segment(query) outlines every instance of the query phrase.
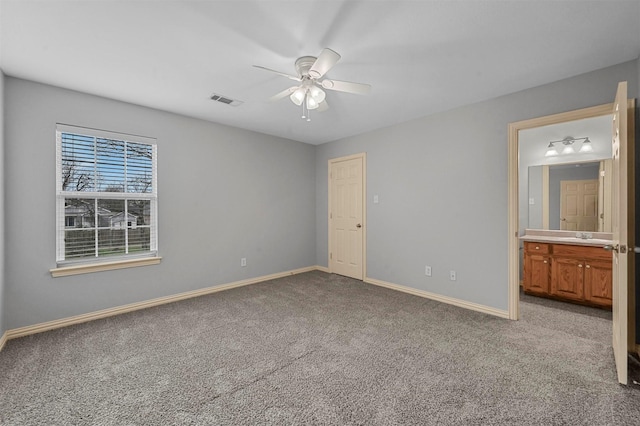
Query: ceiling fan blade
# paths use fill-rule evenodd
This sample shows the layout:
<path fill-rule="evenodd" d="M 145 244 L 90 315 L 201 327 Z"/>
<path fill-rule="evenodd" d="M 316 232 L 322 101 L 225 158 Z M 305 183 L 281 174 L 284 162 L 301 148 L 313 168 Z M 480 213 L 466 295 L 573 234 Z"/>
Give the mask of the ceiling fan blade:
<path fill-rule="evenodd" d="M 291 95 L 298 87 L 297 86 L 293 86 L 278 93 L 270 98 L 269 99 L 270 102 L 274 102 L 284 98 Z"/>
<path fill-rule="evenodd" d="M 261 66 L 255 65 L 252 66 L 254 67 L 268 71 L 288 78 L 295 81 L 301 81 L 301 79 L 299 77 L 290 75 L 285 73 L 280 72 L 272 69 Z"/>
<path fill-rule="evenodd" d="M 320 78 L 334 66 L 341 57 L 338 53 L 326 47 L 317 58 L 313 65 L 309 70 L 309 75 L 313 78 Z"/>
<path fill-rule="evenodd" d="M 356 94 L 368 94 L 371 90 L 371 85 L 367 84 L 342 81 L 326 79 L 322 81 L 322 87 L 326 89 L 345 92 Z"/>
<path fill-rule="evenodd" d="M 317 109 L 315 109 L 319 112 L 323 112 L 329 109 L 329 106 L 326 100 L 319 104 Z"/>

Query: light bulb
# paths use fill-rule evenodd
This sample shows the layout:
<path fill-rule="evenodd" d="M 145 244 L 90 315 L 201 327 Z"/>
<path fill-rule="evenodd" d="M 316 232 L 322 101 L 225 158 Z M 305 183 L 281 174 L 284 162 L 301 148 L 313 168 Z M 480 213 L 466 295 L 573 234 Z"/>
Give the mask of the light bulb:
<path fill-rule="evenodd" d="M 318 87 L 314 85 L 309 90 L 310 97 L 318 104 L 319 104 L 324 101 L 324 100 L 326 96 L 325 92 Z"/>
<path fill-rule="evenodd" d="M 580 152 L 591 152 L 593 151 L 593 147 L 591 141 L 590 142 L 589 138 L 586 138 L 581 147 L 579 151 Z"/>
<path fill-rule="evenodd" d="M 291 94 L 290 97 L 291 101 L 298 106 L 302 105 L 302 103 L 304 100 L 306 93 L 306 89 L 300 87 Z"/>
<path fill-rule="evenodd" d="M 307 96 L 307 99 L 306 104 L 308 109 L 311 110 L 318 108 L 319 104 L 313 97 L 309 96 Z"/>
<path fill-rule="evenodd" d="M 568 154 L 575 153 L 575 150 L 572 145 L 567 145 L 563 148 L 562 153 L 563 154 Z"/>
<path fill-rule="evenodd" d="M 554 148 L 552 147 L 548 149 L 545 154 L 546 157 L 555 156 L 559 155 L 558 154 L 558 151 Z"/>

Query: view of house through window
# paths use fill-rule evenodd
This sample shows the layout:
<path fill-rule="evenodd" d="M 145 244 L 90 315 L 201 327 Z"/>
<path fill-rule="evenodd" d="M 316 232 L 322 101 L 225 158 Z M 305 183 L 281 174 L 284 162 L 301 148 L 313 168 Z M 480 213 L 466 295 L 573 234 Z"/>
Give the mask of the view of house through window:
<path fill-rule="evenodd" d="M 157 253 L 157 224 L 156 145 L 153 139 L 68 126 L 58 125 L 57 135 L 57 262 L 62 262 L 108 258 L 119 256 L 127 257 L 153 254 Z"/>

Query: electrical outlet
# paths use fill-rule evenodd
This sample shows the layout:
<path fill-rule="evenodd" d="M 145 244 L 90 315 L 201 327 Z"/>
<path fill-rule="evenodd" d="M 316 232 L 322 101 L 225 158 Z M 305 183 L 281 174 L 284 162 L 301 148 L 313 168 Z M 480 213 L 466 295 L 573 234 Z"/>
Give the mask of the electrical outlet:
<path fill-rule="evenodd" d="M 240 266 L 242 267 L 246 267 L 247 265 L 247 259 L 245 258 L 241 258 Z"/>
<path fill-rule="evenodd" d="M 456 271 L 452 270 L 450 272 L 450 279 L 451 281 L 455 281 L 456 279 Z"/>
<path fill-rule="evenodd" d="M 429 266 L 425 266 L 425 275 L 428 276 L 432 276 L 432 268 Z"/>

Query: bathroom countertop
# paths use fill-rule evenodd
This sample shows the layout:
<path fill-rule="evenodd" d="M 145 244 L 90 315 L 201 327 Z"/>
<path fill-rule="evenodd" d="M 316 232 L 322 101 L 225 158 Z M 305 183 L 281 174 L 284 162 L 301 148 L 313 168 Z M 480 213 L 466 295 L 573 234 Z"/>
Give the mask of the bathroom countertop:
<path fill-rule="evenodd" d="M 588 246 L 603 247 L 606 245 L 611 244 L 611 239 L 586 239 L 574 237 L 541 236 L 537 235 L 525 235 L 519 238 L 524 241 L 559 244 L 564 244 L 577 245 Z"/>
<path fill-rule="evenodd" d="M 595 232 L 591 233 L 594 238 L 585 239 L 577 237 L 575 231 L 534 230 L 526 229 L 525 234 L 518 239 L 523 241 L 547 243 L 576 245 L 600 247 L 611 244 L 611 233 L 601 233 Z"/>

